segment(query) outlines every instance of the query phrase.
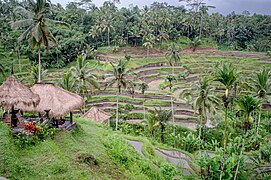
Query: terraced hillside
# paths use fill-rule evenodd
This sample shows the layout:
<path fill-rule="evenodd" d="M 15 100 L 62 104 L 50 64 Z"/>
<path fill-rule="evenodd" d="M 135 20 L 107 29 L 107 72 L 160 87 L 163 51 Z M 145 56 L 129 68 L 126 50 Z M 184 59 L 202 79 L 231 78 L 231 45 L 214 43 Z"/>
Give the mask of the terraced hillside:
<path fill-rule="evenodd" d="M 164 57 L 163 52 L 154 52 L 149 56 L 152 58 L 148 58 L 138 55 L 136 49 L 130 50 L 126 48 L 126 50 L 121 50 L 115 54 L 110 52 L 102 54 L 98 54 L 98 58 L 100 58 L 100 62 L 97 66 L 96 64 L 94 72 L 99 76 L 99 80 L 102 90 L 93 95 L 86 103 L 86 111 L 93 106 L 98 107 L 114 114 L 116 106 L 116 98 L 115 94 L 116 90 L 114 84 L 104 89 L 109 82 L 109 77 L 113 77 L 113 72 L 111 71 L 109 61 L 114 62 L 125 53 L 129 52 L 133 59 L 129 61 L 128 73 L 133 74 L 127 78 L 134 82 L 139 83 L 143 81 L 147 83 L 149 87 L 143 96 L 138 86 L 136 87 L 135 94 L 132 95 L 128 90 L 124 90 L 120 97 L 120 105 L 130 104 L 134 106 L 133 110 L 128 113 L 128 118 L 134 122 L 137 122 L 143 119 L 143 111 L 144 113 L 143 102 L 146 108 L 162 107 L 164 109 L 171 109 L 170 92 L 168 87 L 161 88 L 166 76 L 171 73 L 171 68 Z M 175 116 L 176 124 L 185 126 L 191 128 L 195 128 L 197 117 L 197 113 L 195 113 L 191 105 L 187 104 L 185 99 L 181 98 L 180 94 L 190 90 L 193 84 L 202 76 L 210 75 L 213 71 L 216 63 L 221 61 L 226 62 L 231 62 L 240 73 L 240 78 L 243 79 L 253 76 L 253 72 L 259 71 L 262 67 L 271 67 L 271 60 L 266 57 L 263 53 L 226 51 L 221 51 L 211 49 L 207 50 L 201 50 L 194 52 L 187 50 L 183 52 L 180 65 L 175 67 L 176 74 L 181 76 L 185 74 L 186 78 L 181 78 L 174 84 L 173 93 Z M 64 70 L 52 70 L 48 72 L 47 81 L 53 82 L 57 82 L 61 76 Z M 219 96 L 224 91 L 222 86 L 214 81 L 212 84 Z M 90 61 L 91 67 L 94 67 L 95 61 Z"/>

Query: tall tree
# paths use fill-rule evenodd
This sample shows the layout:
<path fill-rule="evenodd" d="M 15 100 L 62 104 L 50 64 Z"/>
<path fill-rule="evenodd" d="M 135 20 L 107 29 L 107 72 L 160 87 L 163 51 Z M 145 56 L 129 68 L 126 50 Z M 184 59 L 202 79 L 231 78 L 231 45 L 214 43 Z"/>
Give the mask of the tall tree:
<path fill-rule="evenodd" d="M 97 76 L 92 73 L 93 69 L 89 68 L 89 64 L 86 59 L 86 54 L 82 54 L 77 57 L 76 65 L 70 68 L 70 70 L 72 73 L 72 75 L 75 80 L 74 84 L 77 92 L 82 94 L 84 97 L 89 96 L 89 92 L 94 92 L 94 89 L 99 89 L 99 84 L 97 81 Z"/>
<path fill-rule="evenodd" d="M 75 79 L 74 79 L 72 74 L 69 70 L 69 72 L 64 73 L 62 77 L 60 82 L 59 83 L 62 88 L 67 90 L 68 91 L 72 91 L 70 92 L 74 91 L 75 85 Z"/>
<path fill-rule="evenodd" d="M 118 123 L 119 117 L 118 117 L 119 99 L 119 94 L 121 94 L 121 90 L 122 88 L 126 88 L 127 82 L 126 76 L 127 74 L 126 69 L 128 61 L 121 59 L 119 60 L 118 60 L 117 64 L 112 64 L 114 63 L 110 62 L 113 70 L 114 79 L 113 83 L 116 83 L 117 88 L 116 89 L 116 97 L 117 101 L 116 114 L 116 130 L 118 130 Z"/>
<path fill-rule="evenodd" d="M 18 7 L 14 10 L 17 14 L 25 18 L 26 19 L 15 21 L 16 22 L 11 22 L 11 27 L 15 29 L 22 28 L 27 28 L 20 36 L 18 39 L 19 42 L 23 40 L 23 39 L 27 39 L 29 40 L 29 44 L 32 49 L 36 46 L 38 46 L 38 59 L 39 69 L 38 82 L 41 82 L 41 67 L 40 48 L 43 43 L 48 50 L 49 46 L 49 42 L 50 40 L 53 44 L 57 44 L 57 42 L 55 38 L 49 29 L 48 24 L 58 24 L 63 25 L 67 27 L 69 27 L 69 25 L 63 22 L 59 21 L 52 20 L 48 18 L 47 17 L 51 10 L 50 7 L 50 3 L 45 0 L 37 0 L 36 2 L 32 1 L 29 1 L 28 8 Z"/>
<path fill-rule="evenodd" d="M 271 91 L 271 80 L 270 82 L 271 73 L 270 71 L 266 69 L 262 69 L 260 72 L 256 73 L 255 79 L 254 77 L 252 80 L 252 87 L 253 91 L 257 94 L 255 95 L 260 98 L 261 102 L 261 104 L 264 102 L 268 102 L 269 100 L 268 95 L 270 95 Z M 256 135 L 258 136 L 258 133 L 260 125 L 261 115 L 261 107 L 260 110 L 258 114 L 258 119 Z"/>
<path fill-rule="evenodd" d="M 172 115 L 171 111 L 169 110 L 162 110 L 161 107 L 158 109 L 150 110 L 151 116 L 153 119 L 154 117 L 156 124 L 155 122 L 154 126 L 159 126 L 161 131 L 161 142 L 164 143 L 164 133 L 166 125 L 166 124 L 170 119 Z"/>
<path fill-rule="evenodd" d="M 172 74 L 174 77 L 174 67 L 178 62 L 179 64 L 180 59 L 180 55 L 179 50 L 180 52 L 180 48 L 176 43 L 172 43 L 168 48 L 168 51 L 165 56 L 167 57 L 165 58 L 167 58 L 170 65 L 171 67 L 172 65 Z"/>
<path fill-rule="evenodd" d="M 199 135 L 199 139 L 201 139 L 202 131 L 202 127 L 205 127 L 203 128 L 204 130 L 206 125 L 207 119 L 207 113 L 215 113 L 215 106 L 219 104 L 220 100 L 214 94 L 214 90 L 210 85 L 210 80 L 208 77 L 204 77 L 199 79 L 198 83 L 194 84 L 190 92 L 188 93 L 182 94 L 182 96 L 187 97 L 188 97 L 188 102 L 193 104 L 193 106 L 194 110 L 199 112 L 200 118 L 200 124 Z"/>
<path fill-rule="evenodd" d="M 155 36 L 153 34 L 149 34 L 143 37 L 144 41 L 144 42 L 142 46 L 146 47 L 147 49 L 147 59 L 149 56 L 149 54 L 151 47 L 152 49 L 155 42 Z"/>
<path fill-rule="evenodd" d="M 176 79 L 175 76 L 171 75 L 170 75 L 166 76 L 166 77 L 165 81 L 168 86 L 170 90 L 171 104 L 172 120 L 173 126 L 175 126 L 174 112 L 174 108 L 173 95 L 173 89 L 172 91 L 173 86 L 173 82 L 177 80 Z M 174 135 L 175 133 L 175 127 L 174 129 Z"/>
<path fill-rule="evenodd" d="M 233 67 L 232 64 L 222 64 L 222 66 L 217 69 L 214 80 L 219 82 L 224 85 L 225 88 L 225 92 L 223 97 L 222 98 L 225 110 L 225 119 L 224 138 L 224 150 L 226 147 L 226 143 L 227 139 L 226 136 L 226 132 L 228 124 L 227 120 L 228 116 L 228 106 L 230 102 L 230 92 L 234 86 L 234 85 L 237 80 L 238 76 L 236 71 Z"/>
<path fill-rule="evenodd" d="M 249 95 L 245 96 L 244 96 L 238 99 L 237 104 L 237 112 L 239 112 L 243 114 L 244 120 L 243 120 L 245 132 L 246 131 L 251 128 L 250 127 L 251 121 L 254 119 L 251 117 L 251 113 L 255 111 L 259 111 L 260 109 L 260 101 L 256 98 L 253 97 Z"/>
<path fill-rule="evenodd" d="M 148 84 L 144 82 L 143 82 L 139 84 L 139 89 L 140 89 L 142 94 L 144 95 L 146 90 L 148 89 Z M 144 117 L 144 121 L 146 119 L 146 115 L 145 104 L 145 96 L 144 98 L 143 103 Z"/>

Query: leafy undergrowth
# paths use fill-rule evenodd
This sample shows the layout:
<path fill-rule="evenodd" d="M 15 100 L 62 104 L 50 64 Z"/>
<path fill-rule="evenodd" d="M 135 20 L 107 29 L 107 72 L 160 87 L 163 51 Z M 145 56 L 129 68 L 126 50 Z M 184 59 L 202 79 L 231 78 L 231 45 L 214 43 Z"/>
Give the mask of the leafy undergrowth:
<path fill-rule="evenodd" d="M 11 132 L 7 126 L 0 122 L 0 175 L 12 179 L 99 179 L 170 179 L 174 178 L 179 179 L 183 179 L 181 174 L 176 171 L 175 167 L 169 164 L 165 161 L 160 163 L 159 166 L 148 159 L 140 156 L 122 136 L 84 119 L 75 119 L 79 127 L 72 131 L 61 131 L 56 134 L 53 139 L 48 139 L 33 146 L 29 146 L 22 149 L 15 145 L 12 136 Z"/>

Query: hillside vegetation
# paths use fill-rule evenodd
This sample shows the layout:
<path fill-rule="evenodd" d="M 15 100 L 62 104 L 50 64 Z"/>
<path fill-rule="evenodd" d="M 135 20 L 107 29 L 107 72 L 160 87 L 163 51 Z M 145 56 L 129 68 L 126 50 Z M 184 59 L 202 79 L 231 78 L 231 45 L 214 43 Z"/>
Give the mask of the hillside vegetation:
<path fill-rule="evenodd" d="M 185 179 L 182 175 L 175 170 L 172 174 L 164 169 L 170 167 L 174 169 L 175 167 L 169 164 L 161 158 L 150 155 L 151 159 L 141 157 L 122 135 L 114 133 L 110 130 L 84 119 L 77 119 L 78 128 L 72 131 L 59 131 L 53 139 L 48 139 L 34 146 L 30 146 L 26 148 L 22 149 L 14 145 L 12 135 L 9 129 L 2 123 L 0 123 L 0 175 L 12 179 L 100 179 L 167 179 L 174 176 L 179 179 Z M 147 150 L 144 154 L 148 155 Z M 151 145 L 149 148 L 153 148 Z"/>

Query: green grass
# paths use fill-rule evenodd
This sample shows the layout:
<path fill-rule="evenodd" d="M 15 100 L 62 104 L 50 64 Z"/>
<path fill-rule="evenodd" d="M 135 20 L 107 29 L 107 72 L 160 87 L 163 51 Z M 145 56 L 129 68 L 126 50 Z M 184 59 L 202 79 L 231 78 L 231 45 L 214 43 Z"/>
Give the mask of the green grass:
<path fill-rule="evenodd" d="M 152 145 L 145 138 L 143 150 L 146 157 L 140 156 L 132 146 L 126 141 L 126 137 L 107 129 L 101 125 L 98 125 L 88 120 L 78 118 L 74 120 L 77 122 L 78 128 L 72 131 L 58 131 L 53 139 L 48 139 L 33 146 L 29 146 L 23 149 L 18 148 L 14 143 L 11 132 L 7 126 L 0 122 L 0 175 L 12 179 L 100 179 L 164 179 L 169 176 L 164 171 L 163 166 L 169 166 L 175 168 L 174 166 L 169 164 L 163 159 L 154 155 Z M 174 176 L 178 179 L 185 179 L 179 172 L 175 172 Z"/>

